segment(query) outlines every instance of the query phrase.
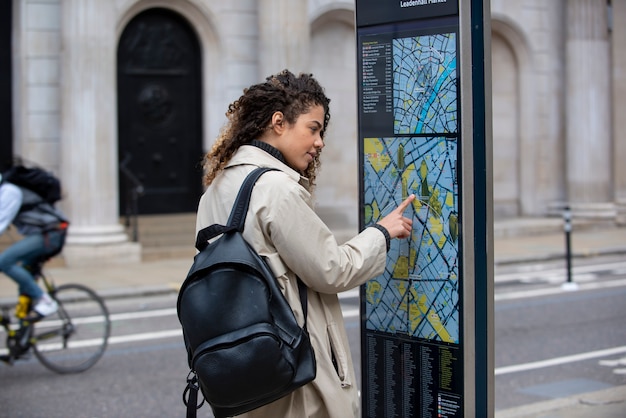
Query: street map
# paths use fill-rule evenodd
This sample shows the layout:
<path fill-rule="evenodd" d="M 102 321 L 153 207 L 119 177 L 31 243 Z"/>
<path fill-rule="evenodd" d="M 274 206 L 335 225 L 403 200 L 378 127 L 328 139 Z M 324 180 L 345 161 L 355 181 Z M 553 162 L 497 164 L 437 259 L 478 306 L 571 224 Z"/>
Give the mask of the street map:
<path fill-rule="evenodd" d="M 457 82 L 456 33 L 444 33 L 442 34 L 417 36 L 394 39 L 392 49 L 394 74 L 393 81 L 395 134 L 411 134 L 452 133 L 457 132 Z"/>
<path fill-rule="evenodd" d="M 370 330 L 459 344 L 458 221 L 458 209 L 456 181 L 456 170 L 457 148 L 456 140 L 443 137 L 412 137 L 408 138 L 364 138 L 364 216 L 366 226 L 376 222 L 398 206 L 409 194 L 414 193 L 417 197 L 404 215 L 413 219 L 413 233 L 409 239 L 392 239 L 385 273 L 366 283 L 366 328 Z"/>
<path fill-rule="evenodd" d="M 366 284 L 366 329 L 449 343 L 459 343 L 459 303 L 457 150 L 457 59 L 456 33 L 441 33 L 432 35 L 411 36 L 392 39 L 393 73 L 393 137 L 364 138 L 364 217 L 366 225 L 376 222 L 395 208 L 412 192 L 417 198 L 405 214 L 413 218 L 413 233 L 409 239 L 393 240 L 384 274 Z"/>

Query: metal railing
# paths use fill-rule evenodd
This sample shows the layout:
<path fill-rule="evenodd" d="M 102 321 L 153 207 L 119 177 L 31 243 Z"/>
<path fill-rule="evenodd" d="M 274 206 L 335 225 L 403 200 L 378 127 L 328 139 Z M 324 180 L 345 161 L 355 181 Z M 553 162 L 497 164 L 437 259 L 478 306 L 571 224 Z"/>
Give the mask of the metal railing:
<path fill-rule="evenodd" d="M 138 242 L 139 238 L 138 227 L 138 198 L 144 194 L 144 187 L 140 180 L 136 176 L 128 167 L 128 165 L 132 159 L 132 155 L 130 153 L 126 153 L 125 157 L 120 163 L 119 168 L 124 177 L 126 186 L 125 191 L 127 198 L 125 204 L 125 224 L 126 228 L 130 228 L 132 226 L 132 242 Z"/>

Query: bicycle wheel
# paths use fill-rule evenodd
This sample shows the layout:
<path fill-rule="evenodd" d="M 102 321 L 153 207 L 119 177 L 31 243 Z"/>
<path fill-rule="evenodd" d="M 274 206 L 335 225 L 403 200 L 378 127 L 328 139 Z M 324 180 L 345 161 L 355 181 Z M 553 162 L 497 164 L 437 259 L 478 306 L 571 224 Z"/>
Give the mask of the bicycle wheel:
<path fill-rule="evenodd" d="M 77 284 L 66 284 L 58 287 L 53 293 L 53 298 L 60 304 L 57 313 L 44 318 L 35 324 L 34 353 L 41 363 L 49 369 L 58 373 L 74 373 L 81 372 L 90 368 L 102 357 L 107 345 L 111 326 L 108 311 L 102 299 L 93 291 L 85 286 Z"/>

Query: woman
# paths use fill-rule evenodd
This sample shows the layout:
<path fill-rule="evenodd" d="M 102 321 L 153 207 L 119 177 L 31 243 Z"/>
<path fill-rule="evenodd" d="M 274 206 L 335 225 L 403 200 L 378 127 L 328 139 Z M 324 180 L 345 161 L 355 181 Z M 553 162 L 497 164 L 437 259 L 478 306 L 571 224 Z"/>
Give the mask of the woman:
<path fill-rule="evenodd" d="M 197 219 L 197 231 L 214 223 L 226 223 L 237 193 L 246 175 L 257 167 L 272 167 L 281 170 L 264 173 L 254 187 L 243 233 L 246 240 L 259 254 L 267 259 L 300 324 L 304 321 L 298 291 L 296 275 L 308 286 L 308 306 L 307 327 L 316 356 L 317 372 L 315 380 L 277 401 L 242 415 L 246 417 L 280 417 L 299 418 L 322 417 L 345 418 L 359 416 L 359 402 L 354 371 L 337 293 L 354 288 L 383 272 L 390 239 L 409 237 L 412 221 L 401 214 L 415 197 L 409 197 L 396 210 L 343 245 L 338 245 L 332 233 L 313 210 L 312 190 L 320 164 L 319 157 L 324 144 L 323 139 L 330 117 L 329 101 L 320 85 L 311 75 L 303 74 L 297 76 L 286 70 L 267 78 L 265 82 L 249 87 L 240 98 L 230 105 L 227 112 L 228 122 L 212 149 L 205 157 L 205 183 L 208 187 L 199 204 Z"/>

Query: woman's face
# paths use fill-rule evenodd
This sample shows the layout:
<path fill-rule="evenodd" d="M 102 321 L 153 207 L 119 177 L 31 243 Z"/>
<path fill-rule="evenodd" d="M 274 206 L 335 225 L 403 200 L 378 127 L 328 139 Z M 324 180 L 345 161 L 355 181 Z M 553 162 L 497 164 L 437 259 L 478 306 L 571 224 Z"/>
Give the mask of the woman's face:
<path fill-rule="evenodd" d="M 320 105 L 315 105 L 306 113 L 301 114 L 297 119 L 294 124 L 290 124 L 281 118 L 282 127 L 281 134 L 274 145 L 283 155 L 289 165 L 293 168 L 302 172 L 306 170 L 309 165 L 324 146 L 324 143 L 321 136 L 324 120 L 324 108 Z M 276 113 L 282 116 L 281 112 Z M 275 119 L 273 123 L 278 123 Z"/>

